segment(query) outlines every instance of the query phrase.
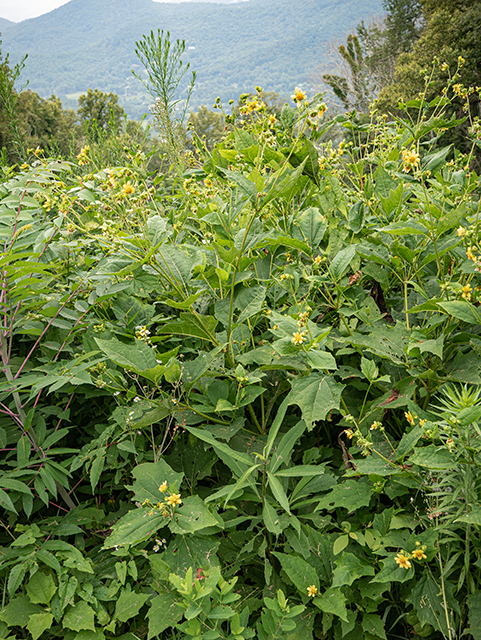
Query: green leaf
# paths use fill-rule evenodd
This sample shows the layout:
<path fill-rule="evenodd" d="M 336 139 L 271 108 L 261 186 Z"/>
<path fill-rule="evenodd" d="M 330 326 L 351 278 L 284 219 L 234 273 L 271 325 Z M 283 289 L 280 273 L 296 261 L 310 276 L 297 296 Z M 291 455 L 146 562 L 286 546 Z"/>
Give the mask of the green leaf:
<path fill-rule="evenodd" d="M 184 476 L 183 472 L 176 472 L 162 458 L 155 463 L 144 463 L 135 467 L 132 474 L 134 479 L 131 489 L 133 490 L 135 499 L 142 504 L 145 500 L 149 500 L 152 504 L 156 504 L 163 499 L 163 494 L 159 492 L 159 488 L 165 480 L 169 486 L 174 484 L 179 489 Z"/>
<path fill-rule="evenodd" d="M 459 522 L 477 525 L 481 527 L 481 507 L 474 506 L 467 514 L 460 517 L 455 520 L 455 522 Z"/>
<path fill-rule="evenodd" d="M 308 158 L 306 157 L 300 165 L 292 172 L 288 169 L 284 170 L 284 173 L 280 176 L 274 174 L 270 181 L 268 186 L 269 188 L 266 195 L 262 200 L 260 210 L 273 200 L 278 197 L 284 198 L 288 203 L 300 185 L 300 178 L 306 165 Z"/>
<path fill-rule="evenodd" d="M 311 248 L 312 251 L 316 250 L 322 241 L 328 226 L 327 220 L 316 207 L 311 207 L 306 210 L 301 212 L 297 220 L 304 239 Z"/>
<path fill-rule="evenodd" d="M 452 594 L 453 585 L 445 580 L 444 587 L 444 595 L 441 590 L 440 585 L 435 582 L 431 576 L 425 573 L 415 584 L 412 593 L 405 600 L 413 605 L 420 622 L 429 624 L 437 630 L 442 632 L 446 638 L 448 635 L 448 627 L 444 605 L 443 596 L 445 597 L 448 609 L 448 614 L 449 626 L 453 627 L 453 621 L 449 610 L 453 609 L 459 614 L 459 606 Z"/>
<path fill-rule="evenodd" d="M 269 485 L 273 494 L 275 498 L 288 514 L 290 515 L 290 509 L 288 499 L 281 483 L 273 474 L 267 471 Z"/>
<path fill-rule="evenodd" d="M 139 508 L 130 511 L 118 521 L 112 528 L 112 533 L 106 539 L 104 543 L 103 549 L 107 549 L 118 546 L 134 545 L 148 538 L 152 535 L 159 529 L 166 526 L 166 518 L 159 514 L 149 515 L 150 509 L 146 508 Z"/>
<path fill-rule="evenodd" d="M 341 619 L 347 622 L 347 610 L 345 605 L 346 599 L 340 588 L 330 588 L 318 597 L 313 598 L 313 604 L 325 613 L 330 613 L 335 615 Z"/>
<path fill-rule="evenodd" d="M 141 593 L 129 592 L 123 589 L 116 603 L 115 612 L 115 618 L 121 622 L 125 622 L 138 614 L 141 608 L 145 603 L 149 599 L 150 595 Z"/>
<path fill-rule="evenodd" d="M 106 340 L 95 338 L 95 340 L 102 352 L 113 362 L 117 365 L 141 375 L 144 370 L 154 369 L 157 365 L 155 350 L 148 346 L 144 341 L 136 340 L 134 345 L 130 344 L 125 344 L 114 338 Z"/>
<path fill-rule="evenodd" d="M 274 507 L 265 499 L 263 509 L 263 517 L 264 523 L 268 531 L 276 535 L 276 536 L 281 534 L 284 528 L 280 523 L 280 520 Z"/>
<path fill-rule="evenodd" d="M 307 354 L 307 361 L 310 366 L 314 369 L 323 370 L 336 370 L 337 366 L 335 358 L 329 352 L 316 349 L 310 349 Z"/>
<path fill-rule="evenodd" d="M 438 446 L 431 444 L 426 447 L 418 448 L 409 460 L 410 464 L 418 465 L 435 471 L 455 468 L 456 464 L 453 454 L 450 453 L 449 450 L 442 446 Z"/>
<path fill-rule="evenodd" d="M 396 450 L 396 460 L 400 460 L 407 454 L 411 451 L 424 434 L 424 431 L 422 427 L 415 427 L 407 433 L 405 433 L 400 441 Z"/>
<path fill-rule="evenodd" d="M 7 585 L 8 593 L 11 599 L 15 593 L 18 589 L 24 578 L 27 571 L 29 565 L 29 561 L 25 561 L 14 565 L 9 574 Z"/>
<path fill-rule="evenodd" d="M 361 360 L 361 370 L 362 372 L 369 382 L 373 382 L 379 376 L 379 372 L 378 368 L 373 360 L 370 360 L 366 358 L 362 357 Z"/>
<path fill-rule="evenodd" d="M 370 613 L 363 613 L 362 627 L 365 632 L 383 640 L 387 640 L 386 636 L 384 623 L 379 615 L 374 614 Z"/>
<path fill-rule="evenodd" d="M 333 545 L 333 555 L 337 555 L 345 549 L 349 543 L 349 537 L 347 534 L 343 534 L 336 539 Z"/>
<path fill-rule="evenodd" d="M 37 640 L 43 633 L 45 631 L 51 627 L 54 619 L 52 614 L 46 611 L 36 614 L 31 615 L 27 624 L 26 627 L 31 634 L 32 634 L 33 640 Z"/>
<path fill-rule="evenodd" d="M 64 627 L 71 629 L 75 631 L 88 630 L 95 631 L 94 618 L 95 612 L 85 601 L 81 600 L 73 606 L 69 606 L 62 621 Z"/>
<path fill-rule="evenodd" d="M 289 405 L 288 398 L 285 398 L 279 407 L 278 411 L 269 431 L 269 433 L 264 454 L 265 458 L 268 459 L 270 455 L 271 450 L 284 419 L 287 409 Z"/>
<path fill-rule="evenodd" d="M 91 466 L 90 471 L 90 481 L 93 493 L 99 481 L 104 466 L 106 454 L 106 447 L 103 447 L 98 450 L 95 458 Z"/>
<path fill-rule="evenodd" d="M 178 597 L 173 593 L 167 593 L 159 595 L 152 600 L 151 605 L 148 611 L 147 616 L 149 624 L 148 640 L 150 640 L 154 637 L 159 635 L 168 628 L 174 627 L 183 616 L 184 611 L 182 606 L 177 605 Z"/>
<path fill-rule="evenodd" d="M 217 346 L 217 341 L 214 334 L 215 329 L 218 323 L 217 319 L 212 316 L 204 316 L 187 312 L 181 312 L 179 321 L 174 321 L 159 325 L 157 329 L 157 334 L 164 334 L 183 335 L 200 338 L 212 342 Z"/>
<path fill-rule="evenodd" d="M 172 533 L 187 534 L 192 533 L 213 527 L 221 531 L 224 527 L 222 518 L 209 510 L 199 496 L 195 495 L 193 496 L 188 496 L 181 507 L 176 509 L 174 517 L 170 523 L 169 527 Z"/>
<path fill-rule="evenodd" d="M 330 412 L 335 409 L 339 409 L 341 393 L 346 386 L 336 382 L 332 375 L 326 375 L 316 372 L 307 377 L 303 377 L 297 378 L 292 381 L 291 390 L 288 397 L 290 405 L 295 404 L 301 408 L 303 420 L 307 423 L 308 430 L 312 429 L 313 425 L 315 421 L 325 420 Z"/>
<path fill-rule="evenodd" d="M 57 587 L 51 575 L 47 575 L 39 571 L 36 572 L 28 582 L 26 587 L 27 593 L 30 598 L 31 602 L 39 604 L 49 604 L 53 596 L 57 591 Z"/>
<path fill-rule="evenodd" d="M 237 319 L 237 323 L 241 323 L 261 311 L 266 295 L 266 288 L 262 286 L 258 285 L 250 288 L 243 287 L 235 299 L 236 308 L 241 309 L 241 313 Z"/>
<path fill-rule="evenodd" d="M 350 245 L 339 251 L 336 255 L 331 261 L 330 268 L 330 272 L 334 280 L 334 281 L 338 282 L 346 272 L 348 268 L 356 253 L 356 245 Z"/>
<path fill-rule="evenodd" d="M 307 588 L 312 585 L 316 586 L 319 590 L 319 580 L 317 570 L 303 559 L 292 554 L 285 554 L 277 552 L 273 552 L 273 555 L 280 561 L 282 568 L 289 579 L 303 596 L 307 595 Z"/>
<path fill-rule="evenodd" d="M 301 420 L 284 435 L 274 451 L 270 465 L 270 471 L 274 474 L 282 464 L 288 465 L 291 458 L 291 455 L 296 442 L 303 434 L 306 428 L 306 424 L 304 420 Z"/>
<path fill-rule="evenodd" d="M 481 640 L 481 591 L 477 591 L 477 592 L 467 598 L 467 602 L 469 611 L 469 627 L 466 631 L 466 633 L 470 633 L 473 637 L 474 640 Z"/>
<path fill-rule="evenodd" d="M 170 567 L 172 572 L 180 576 L 185 576 L 187 570 L 191 567 L 201 568 L 206 571 L 219 566 L 219 560 L 216 554 L 220 544 L 220 540 L 211 536 L 197 536 L 184 535 L 182 536 L 176 536 L 174 540 L 163 554 L 163 558 Z"/>
<path fill-rule="evenodd" d="M 204 430 L 187 426 L 186 427 L 187 430 L 198 438 L 212 445 L 214 449 L 224 453 L 235 460 L 246 465 L 252 466 L 253 460 L 250 456 L 236 451 L 227 445 L 218 441 L 208 432 Z"/>
<path fill-rule="evenodd" d="M 348 512 L 352 512 L 364 506 L 368 506 L 374 491 L 372 483 L 365 479 L 359 480 L 348 480 L 337 485 L 319 501 L 315 511 L 322 509 L 331 510 L 335 508 L 342 507 L 348 510 Z"/>
<path fill-rule="evenodd" d="M 396 563 L 394 553 L 393 555 L 382 561 L 382 568 L 374 577 L 371 581 L 371 583 L 405 582 L 411 579 L 414 575 L 414 567 L 412 566 L 408 569 L 403 568 Z"/>
<path fill-rule="evenodd" d="M 352 585 L 352 583 L 360 577 L 365 576 L 373 576 L 375 572 L 373 567 L 364 562 L 352 553 L 344 552 L 336 562 L 336 569 L 334 570 L 333 577 L 332 587 L 340 587 L 346 585 Z"/>
<path fill-rule="evenodd" d="M 27 465 L 29 460 L 31 449 L 31 444 L 30 440 L 28 436 L 24 436 L 19 439 L 17 446 L 17 458 L 18 466 L 22 467 Z"/>
<path fill-rule="evenodd" d="M 10 602 L 0 614 L 0 620 L 4 621 L 9 626 L 18 626 L 21 628 L 26 628 L 31 615 L 39 614 L 44 612 L 44 610 L 40 605 L 32 603 L 27 596 L 13 599 Z"/>
<path fill-rule="evenodd" d="M 6 492 L 1 489 L 0 490 L 0 507 L 7 510 L 12 511 L 17 514 L 17 511 L 14 506 L 10 498 Z"/>
<path fill-rule="evenodd" d="M 477 308 L 469 302 L 459 300 L 461 301 L 455 301 L 439 303 L 437 306 L 452 316 L 467 323 L 476 325 L 481 323 L 481 316 L 478 312 Z"/>
<path fill-rule="evenodd" d="M 314 477 L 319 476 L 324 474 L 326 472 L 322 466 L 306 465 L 298 465 L 284 469 L 276 471 L 276 477 Z"/>
<path fill-rule="evenodd" d="M 242 174 L 231 170 L 225 169 L 220 168 L 220 171 L 239 188 L 240 191 L 244 194 L 253 202 L 255 201 L 256 193 L 256 185 L 248 178 Z"/>

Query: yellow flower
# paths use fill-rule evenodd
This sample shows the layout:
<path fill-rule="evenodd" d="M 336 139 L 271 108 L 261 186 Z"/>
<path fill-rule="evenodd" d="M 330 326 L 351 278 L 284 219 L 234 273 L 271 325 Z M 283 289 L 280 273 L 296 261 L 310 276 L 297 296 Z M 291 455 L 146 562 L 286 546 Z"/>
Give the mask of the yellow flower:
<path fill-rule="evenodd" d="M 473 253 L 472 251 L 472 247 L 468 247 L 466 254 L 468 259 L 474 261 L 476 261 L 476 257 Z"/>
<path fill-rule="evenodd" d="M 171 495 L 167 497 L 165 502 L 170 506 L 181 505 L 182 503 L 181 497 L 180 494 L 171 494 Z"/>
<path fill-rule="evenodd" d="M 79 154 L 76 156 L 79 162 L 79 165 L 84 165 L 89 163 L 88 153 L 90 149 L 89 145 L 85 145 L 81 150 Z"/>
<path fill-rule="evenodd" d="M 123 187 L 122 190 L 122 195 L 125 196 L 129 195 L 134 193 L 135 189 L 135 188 L 131 183 L 129 180 Z"/>
<path fill-rule="evenodd" d="M 414 418 L 410 411 L 404 413 L 405 417 L 409 423 L 410 424 L 414 426 L 415 423 Z"/>
<path fill-rule="evenodd" d="M 321 263 L 322 259 L 318 254 L 314 260 L 314 262 L 317 266 Z"/>
<path fill-rule="evenodd" d="M 472 287 L 468 284 L 462 288 L 462 297 L 465 299 L 470 300 L 471 298 Z"/>
<path fill-rule="evenodd" d="M 402 158 L 404 166 L 403 169 L 405 172 L 409 172 L 413 168 L 419 164 L 420 158 L 419 154 L 416 151 L 412 150 L 403 149 L 402 154 Z"/>
<path fill-rule="evenodd" d="M 212 181 L 208 178 L 207 177 L 204 181 L 205 186 L 209 188 L 213 187 L 213 185 Z"/>
<path fill-rule="evenodd" d="M 268 119 L 271 126 L 273 126 L 276 122 L 276 116 L 274 115 L 270 115 Z"/>
<path fill-rule="evenodd" d="M 422 549 L 419 548 L 414 550 L 411 555 L 417 560 L 422 560 L 427 558 L 427 557 Z"/>
<path fill-rule="evenodd" d="M 313 597 L 317 594 L 318 590 L 316 586 L 314 585 L 309 585 L 311 586 L 307 587 L 307 592 L 309 597 Z"/>
<path fill-rule="evenodd" d="M 294 332 L 291 341 L 294 345 L 300 345 L 304 343 L 306 339 L 306 336 L 305 338 L 307 332 L 300 332 L 296 331 L 298 332 Z"/>
<path fill-rule="evenodd" d="M 464 227 L 460 226 L 457 230 L 457 235 L 460 237 L 464 237 L 466 231 Z"/>
<path fill-rule="evenodd" d="M 167 481 L 165 481 L 160 485 L 159 490 L 161 493 L 165 493 L 167 490 Z"/>
<path fill-rule="evenodd" d="M 306 95 L 304 91 L 303 91 L 297 87 L 296 87 L 293 95 L 291 95 L 291 99 L 299 104 L 306 99 Z"/>
<path fill-rule="evenodd" d="M 273 327 L 273 330 L 277 330 L 278 329 L 278 325 L 276 323 Z"/>
<path fill-rule="evenodd" d="M 401 567 L 407 570 L 411 567 L 411 564 L 408 558 L 404 554 L 400 553 L 398 553 L 395 559 L 396 563 Z"/>

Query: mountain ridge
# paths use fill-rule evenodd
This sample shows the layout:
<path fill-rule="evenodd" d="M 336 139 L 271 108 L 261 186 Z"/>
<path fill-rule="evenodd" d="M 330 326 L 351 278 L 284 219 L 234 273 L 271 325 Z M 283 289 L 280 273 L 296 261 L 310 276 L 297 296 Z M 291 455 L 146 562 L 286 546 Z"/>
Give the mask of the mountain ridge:
<path fill-rule="evenodd" d="M 13 61 L 29 53 L 24 75 L 30 82 L 29 87 L 45 98 L 55 93 L 69 106 L 75 106 L 76 97 L 90 87 L 117 93 L 130 116 L 138 117 L 146 110 L 149 100 L 140 82 L 132 77 L 131 70 L 142 71 L 135 53 L 135 43 L 145 34 L 158 29 L 169 30 L 173 39 L 185 39 L 187 48 L 183 58 L 199 74 L 192 105 L 212 104 L 218 94 L 223 100 L 236 99 L 239 93 L 252 90 L 258 84 L 287 96 L 297 84 L 307 86 L 329 40 L 346 34 L 357 22 L 381 11 L 381 0 L 366 0 L 360 10 L 357 0 L 249 0 L 233 3 L 198 2 L 158 3 L 148 0 L 72 0 L 66 4 L 42 16 L 22 22 L 8 28 L 4 36 L 3 49 L 10 52 Z"/>

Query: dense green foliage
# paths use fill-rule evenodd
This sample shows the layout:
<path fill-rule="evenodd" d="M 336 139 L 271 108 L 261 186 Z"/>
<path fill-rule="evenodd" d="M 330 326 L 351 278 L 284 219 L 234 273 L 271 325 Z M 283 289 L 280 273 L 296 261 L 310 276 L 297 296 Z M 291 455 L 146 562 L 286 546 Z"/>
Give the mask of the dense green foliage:
<path fill-rule="evenodd" d="M 89 87 L 116 93 L 129 117 L 139 118 L 146 112 L 150 99 L 131 72 L 142 70 L 135 54 L 135 42 L 152 30 L 162 29 L 171 33 L 173 39 L 184 38 L 187 45 L 186 59 L 198 73 L 198 80 L 192 103 L 194 108 L 204 104 L 211 106 L 218 95 L 225 101 L 251 89 L 256 83 L 287 96 L 293 87 L 301 83 L 310 84 L 311 75 L 323 54 L 323 46 L 361 20 L 381 11 L 381 0 L 371 0 L 360 3 L 353 0 L 332 3 L 324 0 L 255 0 L 229 5 L 209 3 L 156 3 L 149 0 L 73 0 L 55 11 L 12 27 L 3 32 L 4 47 L 16 59 L 28 52 L 26 72 L 31 81 L 31 89 L 46 98 L 55 93 L 69 109 L 75 106 L 78 95 L 86 92 Z"/>
<path fill-rule="evenodd" d="M 20 168 L 4 167 L 0 193 L 0 237 L 2 241 L 0 427 L 0 577 L 4 594 L 0 616 L 0 638 L 87 640 L 153 638 L 330 640 L 367 638 L 481 638 L 481 477 L 480 180 L 470 168 L 471 156 L 435 147 L 438 134 L 463 123 L 445 117 L 448 97 L 429 104 L 422 98 L 405 105 L 404 118 L 391 123 L 380 117 L 360 126 L 351 113 L 327 122 L 320 95 L 308 102 L 300 89 L 277 117 L 265 108 L 260 87 L 226 117 L 231 130 L 211 151 L 203 145 L 183 157 L 185 171 L 151 172 L 144 152 L 106 137 L 79 152 L 78 163 L 37 156 Z M 352 140 L 335 145 L 319 142 L 336 125 Z M 465 100 L 473 146 L 481 142 Z"/>

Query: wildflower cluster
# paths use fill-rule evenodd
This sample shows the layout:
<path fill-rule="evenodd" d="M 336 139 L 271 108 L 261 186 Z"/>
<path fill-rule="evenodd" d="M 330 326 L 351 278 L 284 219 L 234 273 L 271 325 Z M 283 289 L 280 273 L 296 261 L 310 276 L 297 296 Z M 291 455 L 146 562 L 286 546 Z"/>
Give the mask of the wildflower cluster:
<path fill-rule="evenodd" d="M 416 547 L 411 553 L 404 551 L 397 553 L 395 560 L 399 567 L 403 568 L 407 570 L 412 567 L 411 560 L 415 560 L 420 562 L 428 558 L 425 553 L 427 548 L 425 544 L 424 546 L 421 542 L 417 541 L 416 543 Z"/>
<path fill-rule="evenodd" d="M 419 165 L 420 161 L 420 156 L 416 151 L 412 150 L 403 149 L 402 152 L 403 171 L 407 173 L 415 169 Z"/>
<path fill-rule="evenodd" d="M 155 539 L 155 545 L 153 546 L 153 550 L 155 553 L 159 552 L 162 548 L 167 546 L 167 543 L 165 539 L 159 540 L 161 539 Z"/>
<path fill-rule="evenodd" d="M 373 444 L 371 439 L 364 436 L 356 422 L 355 418 L 351 415 L 346 415 L 343 420 L 353 426 L 344 431 L 345 434 L 348 439 L 355 439 L 357 444 L 362 450 L 362 455 L 367 456 L 371 453 Z M 374 422 L 371 426 L 371 430 L 376 430 L 385 431 L 380 422 Z"/>
<path fill-rule="evenodd" d="M 151 333 L 147 328 L 146 326 L 140 325 L 135 327 L 135 336 L 138 340 L 143 341 L 150 345 L 153 343 L 151 343 L 151 339 L 150 337 Z"/>
<path fill-rule="evenodd" d="M 90 160 L 88 156 L 90 149 L 89 145 L 85 145 L 77 156 L 78 162 L 80 166 L 88 164 Z"/>
<path fill-rule="evenodd" d="M 159 492 L 163 495 L 163 499 L 155 504 L 148 499 L 147 499 L 142 503 L 142 507 L 150 507 L 149 515 L 152 516 L 156 514 L 162 515 L 165 517 L 173 517 L 176 507 L 182 505 L 181 494 L 175 492 L 175 487 L 169 487 L 166 479 L 159 487 Z"/>

